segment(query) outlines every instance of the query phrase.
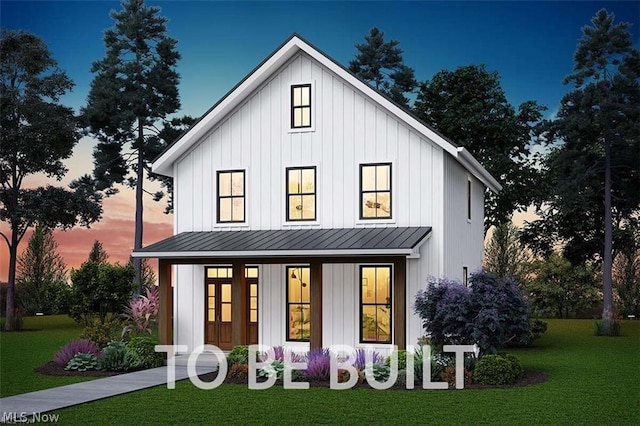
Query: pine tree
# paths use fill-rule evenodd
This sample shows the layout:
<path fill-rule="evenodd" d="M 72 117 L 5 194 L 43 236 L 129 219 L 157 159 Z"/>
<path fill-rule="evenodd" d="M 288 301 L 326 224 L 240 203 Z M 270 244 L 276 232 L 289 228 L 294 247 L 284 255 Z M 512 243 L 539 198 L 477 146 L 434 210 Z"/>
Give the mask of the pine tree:
<path fill-rule="evenodd" d="M 417 85 L 414 74 L 414 70 L 403 63 L 402 50 L 398 46 L 400 41 L 394 40 L 384 42 L 384 33 L 374 26 L 365 37 L 365 43 L 358 43 L 354 46 L 359 50 L 355 58 L 349 63 L 349 70 L 367 82 L 378 90 L 384 93 L 400 105 L 407 107 L 410 100 L 404 95 L 413 91 Z"/>
<path fill-rule="evenodd" d="M 93 245 L 90 251 L 87 261 L 99 264 L 103 264 L 108 263 L 108 255 L 104 249 L 102 244 L 100 241 L 96 240 Z"/>
<path fill-rule="evenodd" d="M 545 208 L 541 212 L 538 234 L 555 237 L 565 242 L 565 254 L 575 265 L 590 259 L 602 262 L 603 276 L 603 293 L 602 334 L 609 334 L 613 318 L 612 263 L 614 257 L 614 224 L 616 234 L 621 235 L 630 229 L 638 229 L 640 213 L 640 100 L 640 51 L 635 47 L 628 23 L 614 24 L 614 16 L 602 8 L 592 20 L 592 25 L 583 27 L 583 36 L 579 41 L 574 57 L 574 71 L 565 78 L 565 84 L 573 84 L 573 89 L 562 98 L 557 118 L 550 123 L 546 138 L 556 144 L 546 161 L 550 190 Z M 541 239 L 548 247 L 554 242 Z M 621 240 L 615 245 L 620 248 Z"/>
<path fill-rule="evenodd" d="M 61 256 L 58 252 L 58 245 L 51 230 L 38 225 L 35 229 L 26 248 L 17 261 L 17 285 L 19 289 L 21 305 L 28 315 L 33 315 L 38 312 L 49 314 L 57 314 L 64 310 L 64 300 L 70 289 L 67 283 L 67 275 L 66 266 Z"/>
<path fill-rule="evenodd" d="M 100 140 L 94 154 L 94 174 L 102 188 L 114 193 L 113 184 L 125 182 L 135 188 L 136 202 L 134 250 L 142 247 L 143 225 L 143 201 L 145 170 L 149 171 L 150 163 L 158 149 L 156 141 L 150 143 L 149 132 L 155 128 L 155 124 L 180 108 L 178 89 L 179 76 L 175 69 L 180 56 L 176 49 L 177 41 L 166 34 L 166 18 L 159 15 L 160 8 L 146 6 L 142 0 L 126 0 L 121 11 L 110 13 L 115 22 L 115 27 L 106 31 L 104 37 L 107 53 L 103 59 L 94 63 L 92 69 L 96 75 L 92 83 L 84 115 L 91 133 Z M 142 291 L 141 270 L 141 260 L 137 257 L 134 261 L 138 291 Z M 128 177 L 129 170 L 133 172 L 134 177 Z"/>

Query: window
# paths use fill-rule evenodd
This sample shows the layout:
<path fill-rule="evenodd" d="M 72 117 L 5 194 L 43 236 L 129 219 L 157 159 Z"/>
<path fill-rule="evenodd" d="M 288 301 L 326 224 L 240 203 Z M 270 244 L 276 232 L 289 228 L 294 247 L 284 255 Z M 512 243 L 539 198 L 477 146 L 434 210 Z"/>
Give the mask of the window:
<path fill-rule="evenodd" d="M 316 167 L 309 167 L 307 168 L 286 168 L 287 206 L 287 221 L 295 221 L 316 220 Z"/>
<path fill-rule="evenodd" d="M 287 340 L 294 341 L 309 341 L 310 333 L 310 267 L 304 266 L 290 266 L 286 268 L 287 275 Z"/>
<path fill-rule="evenodd" d="M 466 286 L 468 287 L 468 267 L 464 266 L 463 268 L 462 279 L 462 283 Z"/>
<path fill-rule="evenodd" d="M 251 279 L 249 283 L 249 323 L 258 323 L 258 280 L 257 282 L 258 274 L 258 267 L 246 267 L 245 272 L 246 278 Z"/>
<path fill-rule="evenodd" d="M 218 223 L 233 222 L 245 222 L 245 172 L 242 170 L 235 170 L 233 171 L 219 171 L 217 174 L 218 198 Z"/>
<path fill-rule="evenodd" d="M 368 164 L 360 165 L 360 181 L 361 195 L 360 218 L 364 219 L 391 218 L 391 164 L 385 163 L 383 164 Z"/>
<path fill-rule="evenodd" d="M 303 84 L 301 85 L 295 85 L 291 86 L 291 128 L 311 128 L 311 84 Z"/>
<path fill-rule="evenodd" d="M 360 270 L 361 287 L 361 305 L 360 320 L 361 330 L 360 341 L 363 343 L 391 343 L 391 266 L 362 266 Z"/>
<path fill-rule="evenodd" d="M 471 220 L 471 181 L 469 178 L 467 181 L 467 220 Z"/>

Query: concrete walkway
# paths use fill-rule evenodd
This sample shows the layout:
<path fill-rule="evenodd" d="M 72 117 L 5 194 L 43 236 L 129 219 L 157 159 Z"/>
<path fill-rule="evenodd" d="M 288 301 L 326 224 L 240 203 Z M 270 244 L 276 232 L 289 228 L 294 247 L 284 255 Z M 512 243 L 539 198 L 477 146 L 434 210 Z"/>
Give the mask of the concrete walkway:
<path fill-rule="evenodd" d="M 0 424 L 14 413 L 25 413 L 29 416 L 35 413 L 42 413 L 102 399 L 165 384 L 167 383 L 167 366 L 118 375 L 34 392 L 7 397 L 0 399 Z M 204 355 L 199 357 L 196 369 L 198 375 L 212 372 L 217 369 L 215 358 Z M 175 381 L 189 378 L 186 360 L 176 358 Z"/>

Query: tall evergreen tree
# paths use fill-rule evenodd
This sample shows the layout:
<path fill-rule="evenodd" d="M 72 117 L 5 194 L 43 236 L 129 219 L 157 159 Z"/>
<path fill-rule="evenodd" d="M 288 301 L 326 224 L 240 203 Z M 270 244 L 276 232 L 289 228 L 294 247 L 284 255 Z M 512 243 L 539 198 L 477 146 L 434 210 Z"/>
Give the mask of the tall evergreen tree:
<path fill-rule="evenodd" d="M 101 195 L 94 190 L 94 181 L 85 175 L 72 183 L 69 189 L 49 185 L 27 189 L 23 188 L 25 178 L 30 175 L 41 174 L 59 180 L 68 172 L 62 161 L 71 156 L 79 136 L 73 111 L 59 103 L 59 98 L 71 89 L 73 84 L 64 72 L 57 68 L 57 64 L 44 42 L 36 36 L 25 32 L 2 29 L 0 33 L 0 98 L 2 102 L 0 124 L 0 220 L 9 224 L 10 235 L 0 234 L 9 247 L 9 265 L 5 330 L 13 330 L 15 323 L 15 289 L 17 254 L 18 245 L 28 229 L 37 223 L 48 228 L 69 228 L 79 223 L 86 226 L 100 219 L 102 213 Z"/>
<path fill-rule="evenodd" d="M 67 283 L 67 275 L 66 266 L 62 257 L 58 252 L 58 245 L 51 230 L 37 225 L 25 249 L 18 259 L 17 266 L 17 285 L 20 290 L 21 305 L 30 316 L 38 312 L 53 314 L 61 313 L 64 308 L 61 303 L 70 289 Z"/>
<path fill-rule="evenodd" d="M 541 220 L 529 226 L 530 239 L 540 246 L 551 246 L 557 239 L 566 243 L 565 254 L 575 264 L 591 258 L 602 262 L 603 278 L 603 333 L 608 335 L 613 317 L 612 264 L 615 247 L 621 248 L 622 238 L 614 246 L 614 234 L 622 235 L 631 228 L 637 229 L 640 216 L 640 110 L 640 51 L 635 47 L 628 23 L 614 24 L 614 16 L 602 8 L 591 21 L 592 25 L 582 27 L 583 37 L 579 40 L 574 57 L 574 71 L 565 78 L 565 84 L 573 84 L 573 89 L 562 98 L 556 119 L 549 123 L 546 139 L 557 143 L 546 160 L 549 192 L 544 209 L 540 209 Z"/>
<path fill-rule="evenodd" d="M 400 42 L 396 40 L 384 41 L 384 33 L 374 26 L 365 37 L 365 43 L 357 43 L 355 46 L 358 51 L 355 58 L 349 62 L 349 70 L 392 99 L 399 104 L 408 107 L 409 101 L 405 94 L 414 91 L 417 85 L 414 74 L 414 70 L 403 63 L 402 50 L 398 46 Z"/>
<path fill-rule="evenodd" d="M 158 149 L 156 141 L 149 142 L 149 132 L 153 130 L 155 124 L 180 108 L 178 89 L 179 76 L 175 69 L 180 56 L 176 49 L 177 41 L 166 34 L 166 18 L 159 15 L 160 8 L 146 6 L 142 0 L 124 0 L 121 11 L 110 13 L 115 22 L 115 27 L 106 31 L 104 37 L 107 53 L 103 59 L 94 63 L 92 69 L 96 75 L 91 85 L 87 106 L 84 112 L 90 131 L 100 141 L 94 152 L 95 175 L 102 188 L 113 190 L 113 184 L 127 182 L 130 186 L 135 187 L 136 203 L 134 249 L 142 248 L 143 226 L 143 200 L 145 172 Z M 138 291 L 142 291 L 141 260 L 137 257 L 134 261 Z M 126 179 L 131 170 L 134 176 Z"/>
<path fill-rule="evenodd" d="M 96 239 L 89 253 L 87 261 L 99 264 L 103 264 L 108 263 L 108 255 L 104 249 L 102 243 Z"/>
<path fill-rule="evenodd" d="M 508 221 L 515 210 L 526 208 L 536 199 L 539 174 L 535 164 L 535 157 L 532 153 L 533 144 L 532 133 L 542 118 L 542 112 L 545 108 L 532 101 L 523 102 L 517 110 L 508 102 L 500 83 L 498 72 L 490 72 L 482 65 L 462 66 L 454 71 L 439 71 L 432 79 L 421 84 L 414 109 L 415 114 L 426 123 L 445 135 L 455 143 L 466 148 L 504 187 L 498 195 L 488 191 L 485 195 L 485 229 Z"/>
<path fill-rule="evenodd" d="M 485 248 L 485 255 L 483 261 L 483 269 L 487 272 L 495 274 L 498 277 L 507 277 L 512 279 L 522 286 L 525 284 L 525 280 L 530 269 L 531 257 L 528 251 L 521 242 L 519 236 L 520 233 L 518 228 L 510 222 L 505 222 L 494 229 L 491 238 Z"/>

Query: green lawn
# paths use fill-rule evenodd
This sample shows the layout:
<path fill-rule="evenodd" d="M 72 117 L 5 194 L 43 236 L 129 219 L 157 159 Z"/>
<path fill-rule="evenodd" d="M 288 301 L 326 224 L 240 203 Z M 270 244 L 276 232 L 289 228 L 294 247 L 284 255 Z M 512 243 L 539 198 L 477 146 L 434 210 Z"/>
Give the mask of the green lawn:
<path fill-rule="evenodd" d="M 210 391 L 200 390 L 188 381 L 178 382 L 174 391 L 159 387 L 58 411 L 61 424 L 78 424 L 131 423 L 136 424 L 253 423 L 257 424 L 360 423 L 389 423 L 566 424 L 640 424 L 640 321 L 625 321 L 622 325 L 622 337 L 614 338 L 597 337 L 593 335 L 593 320 L 549 320 L 549 331 L 531 348 L 510 351 L 521 358 L 526 368 L 541 369 L 550 375 L 546 383 L 521 388 L 482 390 L 436 391 L 432 390 L 401 390 L 379 391 L 368 389 L 337 391 L 321 388 L 299 391 L 275 387 L 265 391 L 251 391 L 242 385 L 225 385 Z M 1 333 L 2 353 L 1 363 L 3 395 L 19 393 L 36 384 L 41 388 L 70 383 L 67 378 L 48 378 L 28 372 L 34 367 L 24 367 L 27 362 L 34 366 L 49 359 L 57 347 L 79 333 L 79 329 L 68 324 L 56 333 L 61 344 L 41 336 L 47 332 Z M 38 358 L 32 354 L 14 354 L 15 349 L 36 352 L 38 347 L 46 344 L 50 349 Z M 19 384 L 21 374 L 29 377 L 30 385 Z M 8 347 L 9 340 L 20 345 Z"/>
<path fill-rule="evenodd" d="M 57 316 L 28 317 L 24 319 L 24 331 L 16 332 L 0 332 L 0 397 L 4 397 L 83 381 L 88 379 L 77 377 L 54 377 L 35 373 L 34 368 L 41 366 L 52 359 L 56 352 L 65 344 L 71 340 L 77 338 L 82 331 L 82 327 L 65 315 Z"/>

